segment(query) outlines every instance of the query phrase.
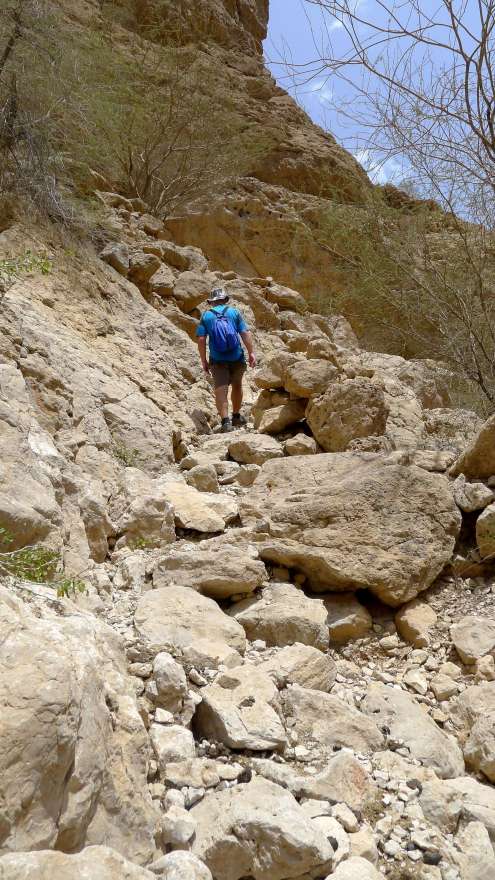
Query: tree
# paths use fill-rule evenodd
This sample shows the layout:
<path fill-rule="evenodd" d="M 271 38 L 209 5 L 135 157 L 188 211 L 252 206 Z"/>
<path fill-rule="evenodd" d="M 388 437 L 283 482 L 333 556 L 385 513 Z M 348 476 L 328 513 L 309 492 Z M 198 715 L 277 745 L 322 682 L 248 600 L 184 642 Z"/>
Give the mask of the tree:
<path fill-rule="evenodd" d="M 365 5 L 357 0 L 305 0 L 310 5 L 320 7 L 328 40 L 313 62 L 295 70 L 300 78 L 332 76 L 333 110 L 353 125 L 353 151 L 375 174 L 392 159 L 401 169 L 408 188 L 443 209 L 432 216 L 431 204 L 404 210 L 395 220 L 382 201 L 387 219 L 380 236 L 380 252 L 394 268 L 389 287 L 377 295 L 384 323 L 389 315 L 396 330 L 417 341 L 413 354 L 433 354 L 447 362 L 470 383 L 475 383 L 489 407 L 495 406 L 495 273 L 494 256 L 495 200 L 495 0 L 441 0 L 433 5 L 425 0 L 372 0 Z M 358 278 L 360 258 L 353 270 Z"/>

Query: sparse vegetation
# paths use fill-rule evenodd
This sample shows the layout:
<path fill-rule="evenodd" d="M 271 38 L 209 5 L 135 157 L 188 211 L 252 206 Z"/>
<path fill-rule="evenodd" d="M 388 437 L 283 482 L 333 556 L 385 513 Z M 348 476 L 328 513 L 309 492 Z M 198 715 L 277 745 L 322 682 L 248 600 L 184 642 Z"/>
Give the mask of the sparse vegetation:
<path fill-rule="evenodd" d="M 52 270 L 52 263 L 46 254 L 35 254 L 28 250 L 23 256 L 0 260 L 0 292 L 4 291 L 14 283 L 18 277 L 35 272 L 39 272 L 44 275 L 48 275 Z"/>
<path fill-rule="evenodd" d="M 125 467 L 137 467 L 140 461 L 140 457 L 139 450 L 127 447 L 122 441 L 114 438 L 112 449 L 113 454 Z"/>
<path fill-rule="evenodd" d="M 51 585 L 56 589 L 58 596 L 68 598 L 72 595 L 85 592 L 86 588 L 84 582 L 77 578 L 67 578 L 60 571 L 60 554 L 56 551 L 41 545 L 35 545 L 9 550 L 14 540 L 12 535 L 5 527 L 0 527 L 0 575 L 12 577 L 24 581 Z"/>

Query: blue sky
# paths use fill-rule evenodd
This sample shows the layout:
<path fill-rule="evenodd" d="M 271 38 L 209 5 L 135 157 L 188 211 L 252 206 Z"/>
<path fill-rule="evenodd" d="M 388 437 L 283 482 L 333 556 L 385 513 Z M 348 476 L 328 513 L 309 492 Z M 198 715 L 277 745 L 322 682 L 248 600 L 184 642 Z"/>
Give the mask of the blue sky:
<path fill-rule="evenodd" d="M 319 49 L 323 50 L 327 40 L 326 31 L 330 30 L 335 46 L 339 43 L 339 23 L 330 21 L 327 13 L 324 28 L 321 10 L 301 0 L 270 0 L 270 17 L 268 37 L 265 43 L 265 55 L 270 69 L 280 85 L 291 93 L 316 123 L 328 130 L 362 162 L 376 182 L 383 183 L 387 180 L 396 182 L 403 177 L 401 164 L 393 158 L 376 168 L 370 167 L 369 155 L 355 143 L 359 138 L 359 132 L 343 125 L 331 107 L 331 100 L 333 84 L 329 77 L 318 75 L 306 83 L 295 83 L 293 77 L 289 75 L 284 62 L 285 57 L 296 65 L 309 63 L 318 56 Z"/>
<path fill-rule="evenodd" d="M 361 162 L 375 182 L 383 183 L 387 180 L 396 184 L 408 177 L 408 172 L 401 157 L 387 158 L 379 165 L 364 146 L 365 139 L 356 124 L 336 113 L 332 106 L 332 89 L 337 98 L 346 100 L 353 93 L 336 77 L 327 77 L 320 72 L 309 81 L 296 83 L 288 73 L 284 58 L 296 65 L 304 65 L 324 55 L 330 37 L 336 54 L 345 56 L 350 45 L 343 27 L 324 10 L 304 0 L 270 0 L 270 17 L 268 38 L 265 43 L 265 55 L 271 71 L 282 87 L 286 88 L 306 110 L 315 122 L 332 133 Z M 462 14 L 463 20 L 475 35 L 479 32 L 479 17 L 478 4 L 473 0 L 454 0 L 454 8 Z M 443 24 L 435 30 L 434 35 L 448 41 L 448 20 L 445 3 L 439 2 L 430 7 L 431 0 L 424 0 L 421 8 Z M 379 4 L 372 0 L 355 0 L 356 8 L 364 17 L 386 26 L 387 20 Z M 432 49 L 430 61 L 432 71 L 440 70 L 449 56 L 437 49 Z M 408 3 L 397 0 L 396 8 L 401 10 L 400 17 L 408 19 Z"/>

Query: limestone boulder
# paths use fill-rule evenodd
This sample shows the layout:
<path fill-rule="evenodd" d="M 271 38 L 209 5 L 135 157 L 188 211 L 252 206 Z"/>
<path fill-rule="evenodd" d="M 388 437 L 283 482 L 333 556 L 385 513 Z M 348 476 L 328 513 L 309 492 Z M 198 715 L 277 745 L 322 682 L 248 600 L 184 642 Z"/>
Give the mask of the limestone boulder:
<path fill-rule="evenodd" d="M 300 398 L 307 398 L 323 394 L 338 375 L 338 369 L 327 360 L 314 358 L 300 360 L 287 367 L 284 373 L 283 384 L 288 392 Z"/>
<path fill-rule="evenodd" d="M 495 780 L 495 682 L 485 682 L 469 687 L 460 694 L 451 710 L 451 716 L 462 745 L 465 758 L 468 766 L 483 773 L 492 784 Z"/>
<path fill-rule="evenodd" d="M 449 778 L 461 775 L 465 769 L 461 750 L 455 739 L 440 729 L 416 700 L 406 692 L 397 688 L 388 687 L 379 683 L 373 683 L 369 688 L 366 696 L 361 705 L 362 711 L 371 718 L 380 727 L 387 727 L 394 739 L 402 740 L 409 749 L 412 756 L 420 760 L 425 766 L 430 767 L 442 778 Z"/>
<path fill-rule="evenodd" d="M 1 850 L 55 849 L 72 852 L 85 846 L 106 843 L 131 860 L 148 861 L 155 853 L 154 837 L 157 819 L 147 787 L 147 768 L 150 755 L 149 740 L 139 713 L 127 667 L 123 643 L 113 630 L 89 615 L 72 613 L 68 607 L 63 618 L 45 611 L 39 617 L 2 587 L 0 593 L 0 695 L 2 734 L 0 741 L 0 798 L 2 802 Z"/>
<path fill-rule="evenodd" d="M 264 779 L 256 778 L 247 784 L 209 795 L 190 810 L 197 823 L 197 833 L 191 849 L 208 866 L 216 880 L 238 880 L 248 876 L 256 880 L 287 880 L 300 877 L 315 878 L 325 876 L 331 870 L 333 850 L 328 840 L 304 813 L 290 793 L 279 786 Z"/>
<path fill-rule="evenodd" d="M 228 666 L 237 665 L 240 661 L 240 654 L 244 654 L 246 641 L 244 631 L 240 624 L 222 612 L 216 602 L 186 587 L 172 585 L 147 592 L 139 599 L 134 618 L 135 628 L 150 654 L 155 655 L 161 651 L 167 651 L 195 666 L 216 668 L 222 663 Z"/>
<path fill-rule="evenodd" d="M 77 853 L 68 855 L 62 852 L 47 851 L 10 853 L 0 857 L 0 880 L 61 880 L 81 880 L 85 877 L 92 877 L 101 880 L 156 880 L 156 874 L 145 868 L 131 862 L 107 846 L 92 845 Z M 191 880 L 203 880 L 200 875 L 191 875 Z M 182 875 L 181 880 L 190 880 Z"/>
<path fill-rule="evenodd" d="M 460 474 L 453 484 L 454 498 L 461 510 L 468 513 L 484 509 L 494 501 L 493 491 L 484 484 L 479 482 L 467 482 L 463 474 Z"/>
<path fill-rule="evenodd" d="M 388 415 L 388 409 L 383 390 L 380 385 L 366 378 L 355 378 L 332 383 L 321 396 L 311 399 L 306 412 L 306 419 L 316 440 L 326 452 L 338 452 L 345 451 L 353 440 L 370 436 L 381 435 L 385 433 Z"/>
<path fill-rule="evenodd" d="M 152 294 L 162 298 L 167 298 L 171 297 L 174 291 L 175 275 L 169 267 L 165 265 L 161 265 L 159 269 L 153 274 L 149 280 L 149 289 Z"/>
<path fill-rule="evenodd" d="M 272 281 L 265 289 L 265 295 L 268 301 L 277 305 L 282 310 L 288 310 L 297 312 L 302 314 L 309 308 L 305 299 L 300 293 L 287 287 L 277 284 Z"/>
<path fill-rule="evenodd" d="M 456 846 L 455 861 L 461 875 L 462 880 L 490 880 L 495 874 L 495 853 L 487 830 L 481 822 L 471 822 L 456 835 Z"/>
<path fill-rule="evenodd" d="M 186 481 L 189 485 L 195 488 L 199 491 L 216 493 L 219 492 L 219 483 L 216 469 L 213 464 L 203 464 L 192 468 L 187 472 Z"/>
<path fill-rule="evenodd" d="M 395 622 L 398 632 L 405 641 L 417 648 L 427 647 L 430 643 L 430 638 L 431 632 L 437 620 L 437 615 L 433 609 L 429 604 L 418 599 L 416 599 L 401 608 L 395 616 Z"/>
<path fill-rule="evenodd" d="M 266 463 L 241 508 L 241 518 L 244 524 L 257 527 L 260 533 L 260 555 L 265 560 L 302 571 L 306 575 L 313 590 L 346 592 L 362 588 L 369 589 L 386 603 L 396 606 L 414 598 L 434 581 L 450 559 L 460 527 L 461 517 L 445 477 L 416 467 L 398 464 L 395 459 L 373 454 L 344 453 L 290 458 Z"/>
<path fill-rule="evenodd" d="M 195 757 L 195 748 L 194 739 L 191 731 L 179 725 L 172 724 L 164 725 L 155 723 L 151 725 L 149 733 L 150 737 L 160 768 L 165 769 L 169 763 L 186 761 Z"/>
<path fill-rule="evenodd" d="M 192 486 L 187 485 L 182 479 L 171 479 L 167 477 L 161 479 L 160 484 L 163 496 L 173 508 L 176 525 L 182 528 L 204 533 L 214 533 L 223 532 L 227 524 L 236 518 L 238 514 L 238 505 L 235 499 L 226 494 L 220 494 L 208 492 L 201 492 Z"/>
<path fill-rule="evenodd" d="M 258 418 L 255 418 L 255 428 L 262 434 L 276 434 L 304 419 L 306 408 L 306 401 L 301 399 L 295 399 L 286 402 L 279 406 L 273 407 L 260 411 Z M 258 464 L 263 462 L 256 461 Z"/>
<path fill-rule="evenodd" d="M 212 874 L 204 863 L 191 853 L 183 850 L 177 850 L 169 853 L 159 859 L 150 866 L 150 871 L 161 880 L 212 880 Z"/>
<path fill-rule="evenodd" d="M 299 433 L 285 442 L 284 450 L 286 454 L 291 456 L 304 455 L 311 455 L 316 454 L 318 450 L 318 446 L 314 438 L 302 433 Z"/>
<path fill-rule="evenodd" d="M 495 790 L 493 786 L 482 783 L 470 776 L 461 776 L 455 779 L 441 780 L 434 780 L 425 782 L 419 799 L 421 807 L 426 819 L 447 833 L 455 832 L 461 819 L 465 822 L 478 821 L 485 825 L 493 845 L 495 841 Z"/>
<path fill-rule="evenodd" d="M 259 588 L 267 577 L 265 566 L 258 558 L 257 552 L 254 546 L 222 543 L 212 539 L 198 544 L 184 543 L 172 548 L 165 554 L 159 557 L 153 570 L 153 585 L 157 588 L 177 585 L 191 588 L 214 599 L 223 599 L 250 594 Z"/>
<path fill-rule="evenodd" d="M 161 264 L 160 258 L 153 254 L 140 251 L 136 251 L 130 256 L 128 277 L 138 286 L 144 285 L 159 269 Z"/>
<path fill-rule="evenodd" d="M 382 875 L 375 866 L 366 859 L 361 857 L 351 856 L 352 857 L 340 864 L 332 875 L 333 880 L 382 880 Z"/>
<path fill-rule="evenodd" d="M 241 464 L 251 464 L 262 465 L 269 460 L 283 457 L 283 450 L 281 444 L 274 438 L 264 434 L 253 434 L 239 437 L 231 442 L 228 449 L 231 458 Z"/>
<path fill-rule="evenodd" d="M 161 478 L 153 479 L 139 469 L 130 467 L 125 469 L 120 485 L 119 490 L 111 501 L 110 510 L 117 536 L 117 548 L 126 545 L 132 547 L 143 543 L 146 547 L 167 545 L 175 541 L 175 520 L 173 508 L 168 498 Z"/>
<path fill-rule="evenodd" d="M 495 503 L 492 503 L 486 507 L 479 516 L 476 522 L 476 540 L 479 551 L 483 560 L 493 562 L 495 554 Z"/>
<path fill-rule="evenodd" d="M 311 743 L 314 749 L 322 753 L 331 753 L 334 748 L 348 748 L 361 753 L 372 753 L 383 745 L 384 740 L 383 735 L 372 719 L 368 717 L 336 696 L 318 691 L 306 689 L 294 684 L 283 695 L 284 712 L 292 722 L 291 731 L 297 735 L 299 744 Z"/>
<path fill-rule="evenodd" d="M 423 417 L 423 410 L 420 402 L 413 390 L 403 383 L 394 378 L 386 375 L 379 377 L 383 388 L 385 404 L 388 410 L 385 435 L 395 449 L 409 449 L 414 450 L 425 442 L 426 434 Z"/>
<path fill-rule="evenodd" d="M 295 797 L 334 803 L 344 803 L 351 809 L 358 812 L 363 810 L 367 802 L 371 801 L 376 791 L 365 768 L 349 749 L 343 749 L 331 758 L 325 757 L 324 769 L 316 773 L 298 773 L 287 764 L 281 764 L 265 759 L 254 759 L 252 765 L 258 774 L 288 789 Z"/>
<path fill-rule="evenodd" d="M 468 477 L 482 479 L 487 479 L 495 474 L 495 414 L 487 419 L 478 432 L 474 439 L 463 453 L 454 464 L 452 468 L 453 475 L 463 474 Z"/>
<path fill-rule="evenodd" d="M 195 719 L 195 726 L 198 733 L 206 738 L 223 743 L 232 749 L 247 749 L 259 751 L 283 748 L 286 742 L 286 735 L 282 720 L 277 688 L 271 677 L 256 667 L 247 664 L 218 676 L 214 682 L 201 690 L 202 701 L 197 708 Z"/>
<path fill-rule="evenodd" d="M 181 273 L 175 282 L 173 291 L 173 295 L 179 306 L 184 312 L 190 312 L 200 304 L 206 300 L 215 285 L 216 279 L 212 273 L 208 272 L 200 272 L 196 270 L 189 270 Z"/>
<path fill-rule="evenodd" d="M 495 619 L 472 615 L 468 615 L 459 622 L 453 625 L 450 630 L 451 638 L 458 655 L 464 664 L 473 664 L 486 655 L 495 655 Z"/>
<path fill-rule="evenodd" d="M 372 619 L 370 614 L 351 592 L 338 595 L 325 597 L 325 605 L 327 612 L 327 621 L 331 644 L 342 644 L 352 639 L 360 638 L 370 631 L 372 624 Z"/>
<path fill-rule="evenodd" d="M 263 591 L 260 598 L 250 599 L 237 603 L 229 613 L 244 629 L 249 640 L 262 639 L 270 646 L 277 645 L 282 647 L 298 643 L 315 647 L 323 651 L 327 649 L 329 642 L 326 607 L 323 601 L 317 598 L 309 598 L 300 590 L 291 584 L 279 583 L 270 583 Z"/>
<path fill-rule="evenodd" d="M 431 445 L 438 449 L 448 449 L 454 451 L 456 460 L 475 439 L 483 424 L 482 419 L 473 411 L 440 407 L 432 409 L 426 409 L 423 414 L 428 441 L 428 445 Z"/>
<path fill-rule="evenodd" d="M 100 258 L 114 269 L 121 275 L 126 277 L 129 271 L 129 266 L 130 266 L 128 246 L 124 243 L 112 242 L 105 246 L 105 247 L 100 254 Z"/>
<path fill-rule="evenodd" d="M 335 662 L 326 654 L 310 645 L 296 644 L 284 647 L 275 653 L 271 658 L 260 663 L 258 667 L 262 672 L 271 676 L 280 690 L 290 684 L 297 684 L 304 688 L 328 692 L 335 682 L 336 672 Z"/>
<path fill-rule="evenodd" d="M 154 659 L 152 677 L 153 688 L 148 688 L 147 693 L 158 706 L 174 714 L 180 711 L 187 693 L 187 679 L 183 668 L 168 652 L 164 651 L 157 654 Z"/>

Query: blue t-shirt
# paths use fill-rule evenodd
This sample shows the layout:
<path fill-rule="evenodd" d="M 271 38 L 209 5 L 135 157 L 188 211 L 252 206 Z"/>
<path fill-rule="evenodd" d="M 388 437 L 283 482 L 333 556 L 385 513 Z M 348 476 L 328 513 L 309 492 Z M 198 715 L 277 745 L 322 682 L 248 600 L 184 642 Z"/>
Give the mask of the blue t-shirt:
<path fill-rule="evenodd" d="M 209 353 L 210 361 L 215 363 L 228 362 L 234 362 L 244 358 L 244 352 L 241 344 L 238 339 L 237 347 L 227 352 L 217 352 L 211 342 L 211 329 L 214 321 L 216 320 L 212 312 L 221 313 L 225 310 L 225 314 L 234 326 L 238 333 L 246 332 L 249 328 L 239 310 L 234 307 L 222 305 L 211 307 L 204 312 L 196 332 L 196 337 L 208 337 L 209 345 Z"/>

